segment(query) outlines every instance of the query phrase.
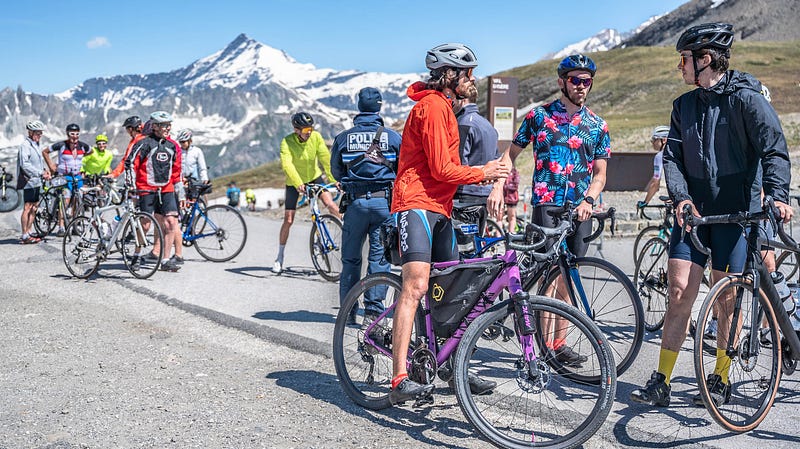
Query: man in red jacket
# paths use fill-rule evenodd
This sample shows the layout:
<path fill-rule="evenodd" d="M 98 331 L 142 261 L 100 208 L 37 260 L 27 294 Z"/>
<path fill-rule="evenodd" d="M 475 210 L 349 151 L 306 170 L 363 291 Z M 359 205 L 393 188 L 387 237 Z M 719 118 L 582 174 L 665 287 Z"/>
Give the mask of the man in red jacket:
<path fill-rule="evenodd" d="M 417 103 L 409 114 L 404 130 L 391 210 L 395 215 L 399 228 L 403 285 L 393 319 L 393 375 L 390 399 L 393 404 L 427 395 L 432 391 L 434 385 L 422 385 L 408 378 L 406 365 L 408 348 L 414 317 L 421 298 L 427 292 L 431 262 L 458 260 L 458 254 L 450 218 L 454 195 L 459 185 L 489 181 L 508 176 L 510 169 L 509 164 L 492 161 L 483 166 L 462 166 L 460 162 L 458 125 L 453 110 L 453 101 L 466 97 L 468 88 L 474 84 L 473 70 L 477 65 L 477 59 L 473 51 L 465 45 L 456 43 L 437 46 L 427 52 L 426 65 L 430 72 L 428 83 L 416 82 L 407 89 L 408 96 Z M 494 385 L 482 386 L 491 389 Z"/>

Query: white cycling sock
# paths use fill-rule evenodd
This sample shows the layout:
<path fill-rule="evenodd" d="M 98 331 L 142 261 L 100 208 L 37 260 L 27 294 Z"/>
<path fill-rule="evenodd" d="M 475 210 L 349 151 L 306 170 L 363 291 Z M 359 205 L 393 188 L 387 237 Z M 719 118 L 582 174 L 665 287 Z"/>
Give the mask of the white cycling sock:
<path fill-rule="evenodd" d="M 283 264 L 284 256 L 285 245 L 279 245 L 279 249 L 278 254 L 276 260 L 282 264 Z"/>

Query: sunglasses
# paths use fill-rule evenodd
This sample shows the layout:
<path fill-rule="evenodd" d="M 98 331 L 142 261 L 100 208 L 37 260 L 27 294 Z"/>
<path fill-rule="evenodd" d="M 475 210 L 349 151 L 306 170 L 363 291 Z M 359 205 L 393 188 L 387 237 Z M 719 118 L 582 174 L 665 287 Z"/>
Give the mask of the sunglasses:
<path fill-rule="evenodd" d="M 576 87 L 581 85 L 587 88 L 591 86 L 594 79 L 590 78 L 580 78 L 576 76 L 569 76 L 568 78 L 567 76 L 568 81 Z"/>
<path fill-rule="evenodd" d="M 680 54 L 680 67 L 681 67 L 685 66 L 688 58 L 692 58 L 694 56 L 691 54 L 686 55 L 684 54 Z"/>
<path fill-rule="evenodd" d="M 167 129 L 172 127 L 171 123 L 157 123 L 159 124 L 154 124 L 154 126 L 163 129 Z"/>
<path fill-rule="evenodd" d="M 78 132 L 69 132 L 68 135 L 71 136 L 78 136 L 81 134 Z"/>
<path fill-rule="evenodd" d="M 467 79 L 471 78 L 473 74 L 473 68 L 468 68 L 466 69 L 462 69 L 461 72 Z"/>
<path fill-rule="evenodd" d="M 301 128 L 294 128 L 300 131 L 302 133 L 309 133 L 313 131 L 313 128 L 311 127 L 305 127 Z"/>

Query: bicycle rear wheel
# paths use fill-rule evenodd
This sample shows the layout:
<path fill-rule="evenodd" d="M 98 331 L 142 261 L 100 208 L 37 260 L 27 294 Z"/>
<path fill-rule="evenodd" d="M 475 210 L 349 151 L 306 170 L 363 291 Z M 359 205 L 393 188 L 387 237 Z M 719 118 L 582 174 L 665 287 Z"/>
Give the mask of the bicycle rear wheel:
<path fill-rule="evenodd" d="M 165 250 L 163 235 L 160 226 L 152 214 L 144 212 L 136 212 L 126 221 L 121 235 L 123 260 L 129 272 L 138 279 L 146 279 L 153 275 L 160 268 L 162 255 Z"/>
<path fill-rule="evenodd" d="M 199 237 L 194 241 L 194 246 L 200 255 L 209 261 L 218 262 L 223 262 L 231 260 L 241 252 L 247 240 L 247 229 L 243 217 L 235 208 L 225 205 L 213 205 L 202 211 L 195 218 L 193 235 Z"/>
<path fill-rule="evenodd" d="M 776 270 L 781 272 L 784 276 L 787 282 L 796 282 L 796 276 L 798 272 L 798 266 L 799 268 L 797 253 L 790 251 L 783 251 L 777 259 L 776 264 Z"/>
<path fill-rule="evenodd" d="M 575 381 L 572 375 L 565 375 L 548 362 L 552 353 L 539 342 L 552 340 L 537 326 L 537 335 L 530 337 L 537 357 L 532 366 L 525 360 L 519 336 L 510 338 L 495 330 L 498 322 L 516 322 L 515 315 L 506 307 L 479 316 L 467 329 L 457 349 L 454 362 L 454 376 L 456 397 L 464 414 L 482 435 L 498 447 L 513 448 L 545 447 L 552 448 L 573 448 L 587 441 L 603 424 L 612 407 L 616 388 L 615 363 L 606 339 L 596 325 L 584 314 L 562 302 L 533 295 L 530 299 L 531 309 L 535 316 L 547 314 L 557 317 L 564 325 L 567 343 L 578 353 L 587 358 L 579 367 L 573 366 L 569 374 L 579 371 L 587 378 L 602 378 L 603 382 L 591 384 Z M 472 395 L 468 380 L 470 374 L 498 384 L 490 395 Z"/>
<path fill-rule="evenodd" d="M 17 190 L 8 186 L 3 186 L 0 190 L 0 212 L 9 212 L 14 210 L 18 207 L 20 198 L 19 194 Z"/>
<path fill-rule="evenodd" d="M 656 225 L 650 225 L 642 229 L 637 235 L 634 242 L 633 249 L 633 262 L 637 261 L 640 254 L 641 244 L 648 241 L 652 238 L 659 237 L 660 232 L 661 228 Z"/>
<path fill-rule="evenodd" d="M 95 224 L 91 222 L 89 218 L 83 217 L 78 217 L 69 223 L 66 227 L 62 245 L 62 258 L 68 271 L 75 277 L 83 279 L 88 278 L 98 270 L 99 264 L 98 252 L 101 239 L 99 230 Z"/>
<path fill-rule="evenodd" d="M 58 221 L 58 208 L 59 196 L 48 192 L 42 195 L 38 203 L 34 219 L 34 227 L 40 237 L 44 237 L 50 234 L 54 230 Z"/>
<path fill-rule="evenodd" d="M 642 345 L 644 330 L 644 315 L 641 302 L 630 279 L 619 268 L 604 260 L 591 257 L 581 257 L 574 259 L 582 289 L 585 293 L 593 320 L 607 338 L 616 363 L 618 376 L 624 373 L 634 361 Z M 560 277 L 559 267 L 553 267 L 538 291 L 541 296 L 551 297 L 572 303 L 565 289 L 559 290 L 556 282 Z M 600 382 L 602 377 L 582 379 L 587 382 Z M 572 304 L 580 310 L 587 312 L 582 304 Z M 573 279 L 572 284 L 577 296 L 579 290 Z M 583 378 L 579 373 L 576 378 Z"/>
<path fill-rule="evenodd" d="M 730 400 L 718 407 L 712 399 L 706 379 L 709 374 L 717 374 L 717 356 L 703 351 L 703 338 L 695 338 L 694 359 L 695 372 L 701 396 L 713 419 L 725 428 L 733 432 L 747 432 L 757 427 L 766 416 L 776 397 L 781 375 L 782 352 L 779 344 L 758 344 L 756 354 L 751 354 L 749 347 L 750 339 L 760 339 L 762 330 L 769 334 L 772 343 L 780 342 L 779 330 L 771 304 L 760 289 L 757 302 L 752 301 L 754 293 L 751 281 L 743 276 L 728 276 L 716 284 L 709 293 L 701 309 L 698 321 L 698 335 L 705 335 L 707 322 L 713 313 L 717 318 L 717 336 L 716 347 L 726 349 L 731 336 L 729 331 L 732 314 L 738 314 L 738 324 L 733 334 L 734 340 L 728 353 L 731 359 L 728 371 L 730 390 Z M 752 328 L 752 316 L 758 313 L 756 321 L 760 328 Z M 740 301 L 741 307 L 735 310 L 735 303 Z"/>
<path fill-rule="evenodd" d="M 389 399 L 392 378 L 391 335 L 394 303 L 399 297 L 402 285 L 401 277 L 392 273 L 376 273 L 365 277 L 352 287 L 338 313 L 335 325 L 333 339 L 333 358 L 338 379 L 345 393 L 356 403 L 365 408 L 377 410 L 391 406 Z M 382 313 L 388 309 L 388 313 L 371 328 L 365 325 L 364 318 L 367 314 Z M 416 329 L 412 333 L 412 341 L 415 341 Z M 370 338 L 366 339 L 368 333 Z"/>
<path fill-rule="evenodd" d="M 331 282 L 336 282 L 339 280 L 342 268 L 341 252 L 342 222 L 337 217 L 327 214 L 319 217 L 317 222 L 312 225 L 310 237 L 310 250 L 312 262 L 318 273 L 325 279 Z"/>
<path fill-rule="evenodd" d="M 645 330 L 653 333 L 662 327 L 668 303 L 667 267 L 668 257 L 668 242 L 656 236 L 644 244 L 636 262 L 633 280 L 643 306 Z"/>

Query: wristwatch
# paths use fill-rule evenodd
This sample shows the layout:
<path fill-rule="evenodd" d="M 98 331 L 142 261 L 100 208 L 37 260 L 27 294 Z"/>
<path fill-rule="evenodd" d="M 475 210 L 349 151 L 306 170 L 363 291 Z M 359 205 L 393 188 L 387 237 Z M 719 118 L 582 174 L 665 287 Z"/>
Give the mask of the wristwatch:
<path fill-rule="evenodd" d="M 594 206 L 595 204 L 595 200 L 592 196 L 588 196 L 588 195 L 584 197 L 584 200 L 590 205 Z"/>

